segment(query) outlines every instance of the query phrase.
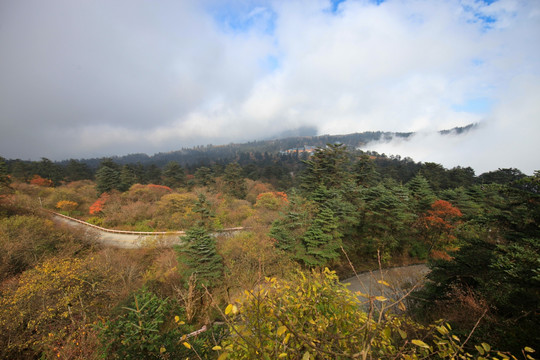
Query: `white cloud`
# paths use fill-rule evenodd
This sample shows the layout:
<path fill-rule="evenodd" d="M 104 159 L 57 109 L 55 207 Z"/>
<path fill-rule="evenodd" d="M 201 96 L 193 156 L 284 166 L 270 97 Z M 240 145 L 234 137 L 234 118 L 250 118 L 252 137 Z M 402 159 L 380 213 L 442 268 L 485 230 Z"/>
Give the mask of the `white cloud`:
<path fill-rule="evenodd" d="M 540 3 L 534 0 L 499 0 L 490 4 L 477 0 L 388 0 L 378 6 L 367 0 L 348 0 L 340 4 L 337 13 L 330 12 L 330 1 L 316 0 L 224 2 L 215 0 L 183 2 L 108 1 L 76 2 L 22 0 L 1 10 L 0 48 L 5 55 L 0 61 L 0 75 L 5 79 L 0 86 L 0 119 L 2 126 L 0 153 L 7 157 L 59 158 L 105 154 L 166 151 L 191 145 L 260 139 L 302 126 L 316 126 L 320 133 L 335 134 L 370 130 L 403 131 L 439 130 L 481 121 L 486 125 L 465 137 L 443 140 L 420 134 L 413 141 L 394 145 L 392 153 L 413 154 L 416 160 L 441 162 L 446 166 L 474 164 L 478 172 L 504 166 L 521 167 L 528 172 L 537 162 L 527 154 L 539 152 L 531 134 L 538 134 L 538 88 L 535 84 L 540 72 Z M 460 111 L 458 107 L 475 99 L 485 99 L 494 106 L 483 113 Z M 36 137 L 32 130 L 48 136 Z"/>

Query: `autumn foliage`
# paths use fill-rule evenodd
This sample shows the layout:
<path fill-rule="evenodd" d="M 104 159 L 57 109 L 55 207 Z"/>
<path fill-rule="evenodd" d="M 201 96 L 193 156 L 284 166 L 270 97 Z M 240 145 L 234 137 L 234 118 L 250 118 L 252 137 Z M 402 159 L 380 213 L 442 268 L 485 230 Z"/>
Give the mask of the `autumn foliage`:
<path fill-rule="evenodd" d="M 263 207 L 268 209 L 275 210 L 280 206 L 288 203 L 287 193 L 282 192 L 267 192 L 257 195 L 255 207 Z"/>
<path fill-rule="evenodd" d="M 449 243 L 456 239 L 452 233 L 456 225 L 459 221 L 459 218 L 463 216 L 460 210 L 447 201 L 443 200 L 437 200 L 431 204 L 431 208 L 425 215 L 420 218 L 420 223 L 424 237 L 430 244 L 430 248 L 433 248 L 436 242 L 441 241 Z"/>
<path fill-rule="evenodd" d="M 71 211 L 77 208 L 78 204 L 77 202 L 67 200 L 57 201 L 56 207 L 57 209 L 65 211 Z"/>
<path fill-rule="evenodd" d="M 93 215 L 99 214 L 103 209 L 105 203 L 109 200 L 110 196 L 108 193 L 104 193 L 90 206 L 89 211 L 90 214 Z"/>
<path fill-rule="evenodd" d="M 51 187 L 53 184 L 53 182 L 49 179 L 42 178 L 42 177 L 38 175 L 34 175 L 30 181 L 30 184 L 45 187 Z"/>

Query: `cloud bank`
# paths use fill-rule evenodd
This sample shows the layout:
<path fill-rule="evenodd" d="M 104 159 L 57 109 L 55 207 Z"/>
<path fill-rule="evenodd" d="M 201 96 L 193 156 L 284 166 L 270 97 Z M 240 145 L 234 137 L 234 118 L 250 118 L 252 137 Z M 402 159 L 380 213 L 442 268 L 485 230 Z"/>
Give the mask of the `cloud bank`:
<path fill-rule="evenodd" d="M 373 144 L 373 150 L 409 156 L 418 161 L 435 161 L 447 166 L 472 166 L 478 172 L 513 166 L 529 173 L 540 166 L 534 155 L 540 151 L 535 135 L 540 134 L 540 46 L 540 2 L 533 0 L 442 0 L 332 1 L 307 0 L 275 1 L 115 1 L 24 0 L 0 3 L 0 125 L 0 155 L 10 158 L 34 159 L 44 156 L 53 159 L 174 150 L 187 146 L 256 140 L 303 127 L 317 128 L 322 135 L 369 131 L 420 131 L 410 142 Z M 483 124 L 478 130 L 459 138 L 425 136 L 424 132 L 462 126 L 475 122 Z"/>

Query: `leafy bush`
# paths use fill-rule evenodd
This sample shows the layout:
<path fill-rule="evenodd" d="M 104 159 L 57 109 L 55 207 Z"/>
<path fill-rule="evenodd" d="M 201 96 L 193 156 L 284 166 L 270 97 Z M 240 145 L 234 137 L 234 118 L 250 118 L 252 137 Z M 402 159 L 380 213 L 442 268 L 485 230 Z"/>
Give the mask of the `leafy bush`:
<path fill-rule="evenodd" d="M 403 316 L 399 316 L 387 311 L 393 304 L 385 305 L 388 300 L 381 296 L 367 298 L 368 312 L 361 310 L 360 300 L 339 283 L 336 275 L 326 269 L 309 275 L 300 272 L 290 280 L 284 282 L 271 277 L 254 291 L 246 291 L 242 298 L 226 307 L 224 315 L 229 325 L 229 336 L 215 350 L 220 352 L 219 359 L 338 359 L 396 359 L 425 359 L 429 358 L 448 359 L 506 359 L 515 357 L 492 350 L 488 344 L 483 343 L 473 348 L 464 349 L 465 343 L 451 333 L 449 325 L 441 323 L 425 326 L 420 325 Z M 382 304 L 379 312 L 372 311 L 374 303 Z"/>
<path fill-rule="evenodd" d="M 180 314 L 174 315 L 175 323 L 170 325 L 167 320 L 172 317 L 172 308 L 169 300 L 160 298 L 143 288 L 133 295 L 133 300 L 126 306 L 122 308 L 122 312 L 117 318 L 104 322 L 99 328 L 99 336 L 104 346 L 102 350 L 104 357 L 114 359 L 160 359 L 165 357 L 170 358 L 183 358 L 190 352 L 187 348 L 177 345 L 180 338 L 190 332 L 190 328 L 186 326 L 181 319 Z"/>

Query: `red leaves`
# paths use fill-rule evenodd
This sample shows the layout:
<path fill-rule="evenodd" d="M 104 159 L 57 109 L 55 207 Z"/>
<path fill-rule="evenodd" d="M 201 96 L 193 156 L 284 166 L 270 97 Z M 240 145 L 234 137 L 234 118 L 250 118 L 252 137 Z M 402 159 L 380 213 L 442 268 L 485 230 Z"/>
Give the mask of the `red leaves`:
<path fill-rule="evenodd" d="M 43 178 L 42 177 L 38 175 L 34 175 L 32 179 L 30 180 L 30 184 L 45 187 L 50 187 L 54 184 L 53 183 L 51 180 Z"/>
<path fill-rule="evenodd" d="M 103 209 L 103 207 L 107 201 L 110 197 L 110 195 L 106 193 L 103 193 L 98 200 L 97 200 L 90 206 L 89 211 L 90 214 L 93 215 L 100 213 Z"/>
<path fill-rule="evenodd" d="M 447 201 L 443 200 L 436 200 L 431 206 L 431 210 L 428 210 L 427 214 L 424 214 L 419 220 L 421 227 L 425 229 L 424 233 L 426 237 L 434 239 L 444 239 L 448 242 L 450 242 L 456 238 L 451 233 L 458 222 L 460 217 L 463 216 L 460 210 Z"/>

